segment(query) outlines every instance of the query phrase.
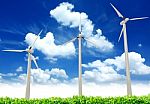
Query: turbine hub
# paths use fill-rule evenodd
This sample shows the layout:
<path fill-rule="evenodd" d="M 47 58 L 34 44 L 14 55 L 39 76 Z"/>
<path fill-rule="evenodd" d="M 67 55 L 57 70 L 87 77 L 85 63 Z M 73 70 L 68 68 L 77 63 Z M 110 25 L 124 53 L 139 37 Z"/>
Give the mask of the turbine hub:
<path fill-rule="evenodd" d="M 129 18 L 125 18 L 125 21 L 128 22 L 129 20 Z"/>
<path fill-rule="evenodd" d="M 28 49 L 27 52 L 32 53 L 35 51 L 31 49 Z"/>
<path fill-rule="evenodd" d="M 129 18 L 125 18 L 124 20 L 120 22 L 120 25 L 126 24 L 129 20 Z"/>

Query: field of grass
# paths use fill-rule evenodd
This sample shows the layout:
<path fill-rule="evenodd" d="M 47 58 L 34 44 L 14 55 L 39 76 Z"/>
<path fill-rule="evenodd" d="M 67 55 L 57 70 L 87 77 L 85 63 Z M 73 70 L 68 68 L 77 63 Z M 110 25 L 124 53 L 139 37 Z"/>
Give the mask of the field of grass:
<path fill-rule="evenodd" d="M 8 97 L 2 98 L 0 98 L 0 104 L 150 104 L 150 96 L 144 96 L 136 97 L 138 96 L 126 97 L 110 97 L 106 98 L 98 97 L 87 97 L 83 96 L 77 97 L 79 96 L 75 96 L 71 98 L 63 98 L 55 97 L 44 99 L 32 99 L 28 100 L 21 98 L 23 99 L 15 98 L 13 99 Z"/>

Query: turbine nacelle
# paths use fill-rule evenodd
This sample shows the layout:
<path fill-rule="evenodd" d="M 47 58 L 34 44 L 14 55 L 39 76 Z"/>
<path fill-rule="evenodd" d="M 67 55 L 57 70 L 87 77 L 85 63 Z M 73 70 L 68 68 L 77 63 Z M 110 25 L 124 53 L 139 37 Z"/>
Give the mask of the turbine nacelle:
<path fill-rule="evenodd" d="M 129 18 L 125 18 L 124 20 L 120 22 L 120 25 L 126 24 L 130 19 Z"/>
<path fill-rule="evenodd" d="M 82 34 L 81 33 L 76 37 L 79 38 L 83 38 Z"/>
<path fill-rule="evenodd" d="M 28 46 L 28 49 L 27 47 L 26 52 L 31 53 L 31 54 L 34 53 L 33 47 L 32 46 Z"/>

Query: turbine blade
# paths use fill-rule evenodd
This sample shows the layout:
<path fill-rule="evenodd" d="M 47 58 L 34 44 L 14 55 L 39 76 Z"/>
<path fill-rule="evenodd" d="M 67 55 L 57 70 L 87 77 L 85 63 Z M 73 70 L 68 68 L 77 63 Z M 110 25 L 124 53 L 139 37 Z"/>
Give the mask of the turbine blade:
<path fill-rule="evenodd" d="M 1 51 L 10 52 L 26 52 L 28 50 L 3 50 Z"/>
<path fill-rule="evenodd" d="M 95 43 L 87 38 L 82 38 L 84 39 L 88 42 L 92 44 L 97 48 L 99 48 Z"/>
<path fill-rule="evenodd" d="M 117 9 L 114 5 L 110 3 L 113 8 L 116 12 L 119 17 L 124 18 L 123 16 Z"/>
<path fill-rule="evenodd" d="M 36 38 L 32 44 L 32 45 L 29 46 L 32 48 L 40 35 L 42 33 L 43 29 L 38 33 L 38 34 Z"/>
<path fill-rule="evenodd" d="M 146 19 L 150 17 L 142 17 L 140 18 L 133 18 L 129 20 L 137 20 Z"/>
<path fill-rule="evenodd" d="M 71 42 L 73 42 L 78 38 L 74 38 L 68 41 L 61 45 L 65 45 Z"/>
<path fill-rule="evenodd" d="M 81 29 L 81 12 L 80 14 L 80 18 L 79 29 L 80 34 L 82 30 Z"/>
<path fill-rule="evenodd" d="M 36 59 L 31 53 L 31 59 L 32 59 L 34 63 L 38 70 L 38 67 L 39 69 L 37 62 L 36 63 Z"/>
<path fill-rule="evenodd" d="M 124 30 L 124 26 L 123 26 L 119 37 L 118 39 L 118 43 L 120 40 Z"/>

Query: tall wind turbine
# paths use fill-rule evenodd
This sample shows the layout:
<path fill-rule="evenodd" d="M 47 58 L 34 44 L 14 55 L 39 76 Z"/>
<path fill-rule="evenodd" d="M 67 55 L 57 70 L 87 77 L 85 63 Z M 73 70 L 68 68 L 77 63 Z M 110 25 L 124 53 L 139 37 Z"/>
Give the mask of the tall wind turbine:
<path fill-rule="evenodd" d="M 64 45 L 69 44 L 67 43 L 74 42 L 77 38 L 78 40 L 78 72 L 79 70 L 78 77 L 78 84 L 79 92 L 79 96 L 82 96 L 82 39 L 83 39 L 93 44 L 94 43 L 89 40 L 88 39 L 88 38 L 83 37 L 82 33 L 81 20 L 81 15 L 80 13 L 80 17 L 79 30 L 79 35 L 78 36 L 63 44 Z"/>
<path fill-rule="evenodd" d="M 123 33 L 124 35 L 124 44 L 125 58 L 126 73 L 127 87 L 127 94 L 128 96 L 132 96 L 131 81 L 130 74 L 129 59 L 128 54 L 128 50 L 127 35 L 126 28 L 126 24 L 128 21 L 139 20 L 148 18 L 150 17 L 144 17 L 136 18 L 132 18 L 132 19 L 124 17 L 115 7 L 115 5 L 114 7 L 111 3 L 111 5 L 117 14 L 117 15 L 123 19 L 120 23 L 120 24 L 122 27 L 122 28 L 118 41 L 119 42 L 122 35 Z"/>
<path fill-rule="evenodd" d="M 30 98 L 30 83 L 31 69 L 31 61 L 32 59 L 34 63 L 37 68 L 38 68 L 37 61 L 36 63 L 36 58 L 32 55 L 33 53 L 33 47 L 40 34 L 41 34 L 43 30 L 42 29 L 34 41 L 27 49 L 23 50 L 3 50 L 1 51 L 12 52 L 27 52 L 28 54 L 28 61 L 27 70 L 27 74 L 26 87 L 25 98 L 28 99 Z"/>

